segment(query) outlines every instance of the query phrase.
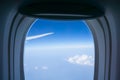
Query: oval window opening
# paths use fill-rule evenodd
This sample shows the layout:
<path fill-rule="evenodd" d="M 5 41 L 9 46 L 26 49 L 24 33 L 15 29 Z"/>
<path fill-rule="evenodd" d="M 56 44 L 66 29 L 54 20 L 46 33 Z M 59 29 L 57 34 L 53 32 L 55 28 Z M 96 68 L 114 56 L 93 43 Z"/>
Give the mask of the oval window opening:
<path fill-rule="evenodd" d="M 25 80 L 93 80 L 94 78 L 94 72 L 95 54 L 94 41 L 93 36 L 88 26 L 85 22 L 86 21 L 77 20 L 69 21 L 49 20 L 42 19 L 38 19 L 34 21 L 27 33 L 24 46 L 24 72 Z"/>

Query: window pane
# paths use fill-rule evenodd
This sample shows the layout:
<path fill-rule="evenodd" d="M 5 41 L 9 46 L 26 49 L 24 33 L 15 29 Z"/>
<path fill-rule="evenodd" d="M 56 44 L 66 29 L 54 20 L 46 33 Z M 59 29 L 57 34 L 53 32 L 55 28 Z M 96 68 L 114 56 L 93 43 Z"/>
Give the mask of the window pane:
<path fill-rule="evenodd" d="M 93 36 L 85 21 L 76 20 L 74 21 L 65 21 L 45 20 L 39 19 L 34 22 L 33 23 L 26 36 L 24 54 L 24 66 L 25 80 L 93 80 L 94 74 L 94 58 L 95 54 L 94 49 L 94 43 Z"/>

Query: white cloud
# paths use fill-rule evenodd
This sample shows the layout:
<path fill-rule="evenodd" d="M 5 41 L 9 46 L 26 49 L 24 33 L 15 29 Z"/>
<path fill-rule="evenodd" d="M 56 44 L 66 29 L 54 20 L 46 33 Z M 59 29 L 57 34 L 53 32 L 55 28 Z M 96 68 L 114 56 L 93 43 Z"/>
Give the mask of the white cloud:
<path fill-rule="evenodd" d="M 40 68 L 37 66 L 35 66 L 34 69 L 37 70 Z"/>
<path fill-rule="evenodd" d="M 38 35 L 27 37 L 26 40 L 31 40 L 36 39 L 50 35 L 55 34 L 52 32 L 48 33 Z"/>
<path fill-rule="evenodd" d="M 49 67 L 45 66 L 40 67 L 36 66 L 35 65 L 34 70 L 39 70 L 40 69 L 46 71 L 44 70 L 48 70 L 48 68 Z"/>
<path fill-rule="evenodd" d="M 48 70 L 48 67 L 46 66 L 42 66 L 41 69 L 44 70 Z"/>
<path fill-rule="evenodd" d="M 24 64 L 24 66 L 27 66 L 27 64 Z"/>
<path fill-rule="evenodd" d="M 67 62 L 74 64 L 82 65 L 93 66 L 94 64 L 94 57 L 92 56 L 87 55 L 83 54 L 84 55 L 77 55 L 70 57 L 67 58 Z"/>

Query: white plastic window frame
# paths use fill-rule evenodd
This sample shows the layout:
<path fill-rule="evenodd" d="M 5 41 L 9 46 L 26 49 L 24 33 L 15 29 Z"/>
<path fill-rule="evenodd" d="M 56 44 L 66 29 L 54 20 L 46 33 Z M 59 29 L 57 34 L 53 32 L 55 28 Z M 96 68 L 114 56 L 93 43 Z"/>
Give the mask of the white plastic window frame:
<path fill-rule="evenodd" d="M 3 46 L 6 47 L 7 47 L 8 50 L 4 50 L 4 54 L 5 53 L 3 56 L 6 62 L 2 65 L 4 66 L 3 73 L 4 73 L 3 76 L 4 79 L 2 80 L 24 80 L 24 69 L 23 65 L 24 43 L 26 35 L 27 32 L 30 26 L 36 19 L 34 18 L 27 17 L 22 15 L 18 13 L 14 13 L 16 12 L 14 11 L 9 15 L 8 19 L 7 24 L 6 23 L 7 28 L 5 32 L 6 36 L 5 39 L 6 43 L 7 44 Z M 94 39 L 95 43 L 95 65 L 94 80 L 109 80 L 110 76 L 110 56 L 109 58 L 111 46 L 110 39 L 110 30 L 107 21 L 108 20 L 104 17 L 101 18 L 92 20 L 85 20 L 88 25 L 90 29 L 93 34 Z M 6 38 L 7 38 L 8 41 L 6 41 Z"/>

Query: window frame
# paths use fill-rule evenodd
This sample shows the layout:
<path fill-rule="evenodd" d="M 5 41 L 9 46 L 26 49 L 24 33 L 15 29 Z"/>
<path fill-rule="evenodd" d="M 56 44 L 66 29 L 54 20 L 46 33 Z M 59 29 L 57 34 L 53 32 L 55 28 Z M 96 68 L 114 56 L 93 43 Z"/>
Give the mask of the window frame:
<path fill-rule="evenodd" d="M 5 66 L 7 65 L 7 75 L 9 79 L 13 80 L 24 80 L 24 74 L 23 61 L 24 45 L 26 34 L 30 26 L 36 19 L 34 18 L 24 16 L 16 12 L 12 15 L 11 13 L 9 16 L 13 15 L 11 16 L 14 18 L 9 17 L 11 21 L 6 21 L 8 22 L 6 23 L 10 25 L 8 30 L 4 32 L 9 32 L 6 34 L 8 37 L 8 41 L 5 46 L 9 46 L 6 48 L 8 49 L 7 56 L 3 56 L 8 58 L 7 62 L 3 65 Z M 92 20 L 85 20 L 85 21 L 89 27 L 92 33 L 93 33 L 93 37 L 95 42 L 95 65 L 94 80 L 109 80 L 110 76 L 110 59 L 111 59 L 109 55 L 112 53 L 110 53 L 111 45 L 111 38 L 109 26 L 107 20 L 105 16 L 104 17 Z M 5 76 L 6 72 L 6 70 L 4 73 Z M 103 62 L 104 64 L 104 65 L 102 64 Z M 8 79 L 4 79 L 7 80 L 9 80 Z M 6 51 L 5 49 L 4 51 Z M 8 62 L 8 66 L 7 64 Z M 101 44 L 102 43 L 104 44 Z"/>
<path fill-rule="evenodd" d="M 95 44 L 95 68 L 94 72 L 95 70 L 94 80 L 110 80 L 110 70 L 111 66 L 110 68 L 111 62 L 110 63 L 111 59 L 111 34 L 109 24 L 107 19 L 106 16 L 103 16 L 103 17 L 93 20 L 88 20 L 87 22 L 93 33 Z M 97 29 L 96 27 L 97 25 Z M 102 65 L 103 64 L 105 65 Z"/>

